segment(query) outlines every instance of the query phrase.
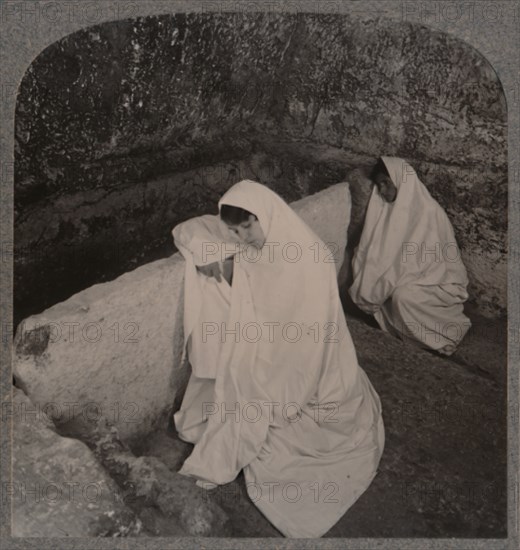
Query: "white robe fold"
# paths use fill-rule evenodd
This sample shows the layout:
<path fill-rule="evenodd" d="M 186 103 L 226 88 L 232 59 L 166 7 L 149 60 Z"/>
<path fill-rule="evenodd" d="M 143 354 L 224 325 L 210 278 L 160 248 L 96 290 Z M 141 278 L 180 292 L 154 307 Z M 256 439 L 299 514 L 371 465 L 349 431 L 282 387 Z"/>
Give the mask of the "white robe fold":
<path fill-rule="evenodd" d="M 380 400 L 363 370 L 359 366 L 339 298 L 334 265 L 326 261 L 329 255 L 324 244 L 282 199 L 263 185 L 246 180 L 232 187 L 218 203 L 241 207 L 257 215 L 267 242 L 260 251 L 244 248 L 235 256 L 233 282 L 200 281 L 203 275 L 196 273 L 189 235 L 199 234 L 199 217 L 175 228 L 176 243 L 186 259 L 186 308 L 192 299 L 197 308 L 187 314 L 190 319 L 185 336 L 189 345 L 188 357 L 197 361 L 181 407 L 174 418 L 180 437 L 196 445 L 179 473 L 215 484 L 229 483 L 243 468 L 250 498 L 271 522 L 285 535 L 291 537 L 318 537 L 327 532 L 365 490 L 375 476 L 384 444 L 384 434 Z M 214 350 L 210 366 L 202 364 L 210 355 L 200 349 L 208 345 Z M 213 329 L 220 324 L 218 333 L 210 336 L 200 326 Z M 224 236 L 213 239 L 220 245 Z M 191 295 L 200 291 L 200 299 Z"/>
<path fill-rule="evenodd" d="M 452 226 L 444 210 L 431 196 L 411 166 L 403 160 L 395 157 L 382 157 L 391 178 L 397 188 L 397 197 L 393 203 L 385 202 L 374 187 L 368 207 L 362 235 L 352 261 L 353 279 L 349 292 L 354 302 L 359 308 L 375 317 L 382 329 L 431 349 L 440 350 L 449 345 L 452 353 L 471 326 L 469 319 L 463 314 L 463 304 L 468 298 L 467 288 L 468 278 L 454 234 Z"/>

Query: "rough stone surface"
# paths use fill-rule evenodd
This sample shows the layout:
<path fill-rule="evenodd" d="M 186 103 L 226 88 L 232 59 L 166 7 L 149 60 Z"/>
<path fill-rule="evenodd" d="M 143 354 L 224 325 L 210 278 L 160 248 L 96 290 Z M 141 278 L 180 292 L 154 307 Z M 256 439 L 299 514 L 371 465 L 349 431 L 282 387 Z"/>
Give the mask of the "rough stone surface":
<path fill-rule="evenodd" d="M 93 286 L 37 315 L 26 319 L 19 327 L 15 340 L 16 355 L 13 368 L 17 382 L 38 406 L 47 408 L 56 424 L 87 419 L 94 422 L 103 416 L 111 420 L 124 440 L 141 437 L 150 432 L 172 407 L 175 396 L 186 380 L 186 365 L 181 364 L 183 341 L 182 321 L 183 307 L 183 259 L 178 253 L 170 258 L 145 265 L 111 282 Z"/>
<path fill-rule="evenodd" d="M 75 439 L 61 437 L 53 429 L 53 425 L 43 411 L 34 406 L 21 390 L 13 388 L 12 412 L 13 416 L 13 473 L 11 490 L 5 486 L 2 491 L 4 495 L 11 491 L 13 506 L 12 525 L 12 536 L 29 537 L 60 537 L 137 536 L 141 532 L 142 524 L 131 510 L 125 505 L 120 490 L 96 460 L 93 454 L 85 444 Z"/>
<path fill-rule="evenodd" d="M 263 180 L 292 200 L 344 179 L 345 170 L 354 168 L 353 158 L 364 164 L 383 154 L 400 156 L 411 162 L 435 198 L 447 209 L 469 266 L 474 301 L 485 312 L 496 315 L 504 312 L 507 203 L 506 107 L 500 81 L 488 62 L 475 50 L 459 40 L 420 25 L 377 18 L 305 14 L 226 14 L 155 16 L 103 24 L 76 32 L 46 48 L 34 61 L 21 83 L 16 109 L 15 192 L 15 314 L 20 320 L 91 284 L 114 277 L 138 265 L 168 254 L 171 246 L 167 229 L 189 216 L 214 211 L 215 197 L 238 180 L 244 167 L 269 154 L 271 171 Z M 492 265 L 498 266 L 498 278 L 488 275 Z"/>
<path fill-rule="evenodd" d="M 138 493 L 156 501 L 161 512 L 167 516 L 178 517 L 189 536 L 209 536 L 215 534 L 222 536 L 230 533 L 226 527 L 228 516 L 219 505 L 209 500 L 206 490 L 196 486 L 194 480 L 170 471 L 160 460 L 154 457 L 140 457 L 133 463 L 130 473 L 130 480 L 135 486 Z"/>
<path fill-rule="evenodd" d="M 183 441 L 173 435 L 174 429 L 172 421 L 171 430 L 167 430 L 163 427 L 157 431 L 149 435 L 143 443 L 135 449 L 137 455 L 149 457 L 155 457 L 161 461 L 170 471 L 175 472 L 179 471 L 182 465 L 191 452 L 193 445 Z"/>
<path fill-rule="evenodd" d="M 13 372 L 18 383 L 38 406 L 46 409 L 57 424 L 89 422 L 94 425 L 102 418 L 110 419 L 123 441 L 130 443 L 137 441 L 152 431 L 171 414 L 174 401 L 183 391 L 189 372 L 187 364 L 182 362 L 183 336 L 183 291 L 184 261 L 178 253 L 169 258 L 147 264 L 110 282 L 95 285 L 48 309 L 23 321 L 16 332 Z M 347 184 L 338 184 L 292 204 L 293 208 L 325 242 L 333 243 L 337 272 L 341 266 L 346 242 L 350 200 Z"/>
<path fill-rule="evenodd" d="M 227 535 L 226 524 L 228 517 L 219 505 L 209 501 L 205 490 L 196 486 L 195 481 L 172 471 L 156 456 L 146 456 L 136 457 L 128 445 L 121 440 L 117 430 L 108 419 L 104 418 L 94 426 L 85 423 L 81 426 L 71 423 L 61 426 L 61 431 L 84 441 L 88 444 L 99 462 L 119 485 L 121 491 L 125 496 L 125 500 L 142 521 L 144 535 L 164 534 L 164 531 L 171 536 L 205 536 L 212 534 L 223 536 Z M 166 519 L 171 525 L 165 530 Z M 156 533 L 157 528 L 161 528 L 161 533 Z M 140 445 L 148 439 L 144 437 Z"/>
<path fill-rule="evenodd" d="M 350 218 L 351 202 L 348 184 L 344 183 L 339 183 L 315 194 L 291 203 L 293 209 L 329 248 L 330 252 L 330 259 L 327 254 L 326 260 L 334 261 L 337 274 L 340 270 L 343 262 L 347 239 L 347 232 Z"/>

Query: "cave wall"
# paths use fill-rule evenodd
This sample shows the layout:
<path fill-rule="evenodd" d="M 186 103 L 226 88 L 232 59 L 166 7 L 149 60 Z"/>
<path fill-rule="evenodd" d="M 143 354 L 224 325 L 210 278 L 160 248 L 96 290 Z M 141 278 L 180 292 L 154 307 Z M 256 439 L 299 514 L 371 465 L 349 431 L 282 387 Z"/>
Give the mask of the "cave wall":
<path fill-rule="evenodd" d="M 91 284 L 114 277 L 138 265 L 174 252 L 169 229 L 192 215 L 215 211 L 216 199 L 232 184 L 246 176 L 267 184 L 291 201 L 342 180 L 351 168 L 369 164 L 382 154 L 400 156 L 411 162 L 434 197 L 448 212 L 469 269 L 472 299 L 484 314 L 503 314 L 506 306 L 507 159 L 505 100 L 498 78 L 483 56 L 463 42 L 419 25 L 378 19 L 359 19 L 349 16 L 270 14 L 198 14 L 157 16 L 107 23 L 74 33 L 44 49 L 28 70 L 19 89 L 16 113 L 15 186 L 15 253 L 14 314 L 19 320 Z"/>

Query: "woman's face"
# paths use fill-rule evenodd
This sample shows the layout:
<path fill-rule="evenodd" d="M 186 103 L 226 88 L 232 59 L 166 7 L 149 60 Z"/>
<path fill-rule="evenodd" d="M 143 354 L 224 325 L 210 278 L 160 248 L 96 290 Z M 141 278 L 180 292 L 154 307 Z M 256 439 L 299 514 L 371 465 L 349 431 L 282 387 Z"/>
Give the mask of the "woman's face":
<path fill-rule="evenodd" d="M 389 176 L 381 172 L 379 172 L 375 177 L 375 182 L 377 186 L 379 193 L 383 199 L 387 202 L 394 202 L 397 194 L 397 189 L 393 182 Z"/>
<path fill-rule="evenodd" d="M 237 235 L 242 242 L 247 245 L 251 245 L 259 249 L 261 249 L 265 243 L 265 236 L 258 220 L 254 215 L 249 215 L 249 219 L 238 225 L 228 225 L 228 228 Z"/>

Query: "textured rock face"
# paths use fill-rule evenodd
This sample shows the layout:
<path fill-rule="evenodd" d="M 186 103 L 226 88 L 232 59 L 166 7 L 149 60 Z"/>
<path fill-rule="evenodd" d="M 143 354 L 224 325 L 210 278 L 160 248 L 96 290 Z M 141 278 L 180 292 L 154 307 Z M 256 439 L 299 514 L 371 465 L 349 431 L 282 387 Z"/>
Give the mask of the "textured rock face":
<path fill-rule="evenodd" d="M 150 432 L 161 417 L 172 405 L 176 392 L 184 382 L 185 368 L 181 364 L 183 339 L 182 328 L 182 298 L 183 262 L 181 256 L 177 256 L 145 265 L 111 282 L 94 286 L 43 312 L 24 321 L 19 327 L 15 340 L 16 354 L 14 374 L 34 403 L 46 408 L 55 422 L 64 423 L 75 419 L 96 421 L 102 417 L 109 419 L 117 428 L 123 439 L 139 438 Z"/>
<path fill-rule="evenodd" d="M 36 406 L 47 412 L 56 423 L 81 426 L 107 420 L 116 428 L 122 441 L 135 443 L 152 431 L 171 414 L 174 400 L 183 390 L 189 374 L 187 365 L 181 361 L 183 345 L 183 291 L 184 261 L 178 252 L 170 258 L 149 263 L 110 282 L 93 286 L 46 310 L 42 313 L 28 318 L 19 326 L 15 340 L 14 375 Z M 291 205 L 324 242 L 335 243 L 331 250 L 335 256 L 337 272 L 342 264 L 350 212 L 350 199 L 347 184 L 339 184 Z"/>
<path fill-rule="evenodd" d="M 16 116 L 15 231 L 15 314 L 19 318 L 48 306 L 93 283 L 111 278 L 171 251 L 168 228 L 188 217 L 213 211 L 218 196 L 242 177 L 255 175 L 290 201 L 344 179 L 347 170 L 372 162 L 382 154 L 403 157 L 412 164 L 433 195 L 448 212 L 468 265 L 473 302 L 484 312 L 495 315 L 505 310 L 505 270 L 507 209 L 506 105 L 497 75 L 479 53 L 458 40 L 418 25 L 331 15 L 276 15 L 272 13 L 251 15 L 223 14 L 160 16 L 105 24 L 80 31 L 48 47 L 33 63 L 21 84 Z"/>
<path fill-rule="evenodd" d="M 120 438 L 117 430 L 108 419 L 103 419 L 93 427 L 85 424 L 81 426 L 69 424 L 60 428 L 65 433 L 79 437 L 86 442 L 96 458 L 117 483 L 128 502 L 142 520 L 143 535 L 160 534 L 172 536 L 202 536 L 217 535 L 224 536 L 228 534 L 226 526 L 228 518 L 224 511 L 216 504 L 210 503 L 204 490 L 196 485 L 194 480 L 177 473 L 180 461 L 186 453 L 174 445 L 168 445 L 165 465 L 164 457 L 146 456 L 136 457 L 128 446 Z M 149 437 L 139 442 L 147 444 L 154 437 Z M 178 463 L 178 468 L 170 469 L 173 462 Z M 157 527 L 161 529 L 162 533 L 156 533 Z"/>
<path fill-rule="evenodd" d="M 13 416 L 13 480 L 10 488 L 4 487 L 2 492 L 11 492 L 13 505 L 12 536 L 31 537 L 58 537 L 135 536 L 140 533 L 141 525 L 134 515 L 124 504 L 121 492 L 117 486 L 101 467 L 90 450 L 85 444 L 73 439 L 61 437 L 51 429 L 52 424 L 41 409 L 36 408 L 23 392 L 15 388 L 13 400 L 11 404 Z"/>

